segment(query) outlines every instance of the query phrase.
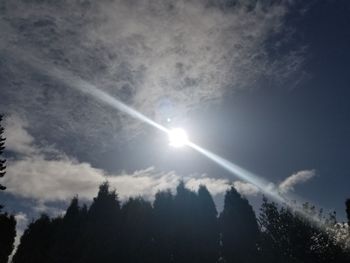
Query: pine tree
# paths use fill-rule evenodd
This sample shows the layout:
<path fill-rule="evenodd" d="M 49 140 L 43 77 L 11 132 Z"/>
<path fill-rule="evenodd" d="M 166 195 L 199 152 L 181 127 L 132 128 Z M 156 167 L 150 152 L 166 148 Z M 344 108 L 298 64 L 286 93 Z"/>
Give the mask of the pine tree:
<path fill-rule="evenodd" d="M 2 155 L 5 148 L 5 139 L 3 136 L 4 132 L 4 128 L 2 126 L 3 115 L 0 115 L 0 156 Z M 5 164 L 6 160 L 0 158 L 0 178 L 2 178 L 5 174 L 6 165 Z M 0 185 L 0 191 L 2 191 L 6 189 L 6 187 L 1 184 Z M 0 212 L 3 207 L 0 203 Z"/>
<path fill-rule="evenodd" d="M 82 244 L 81 236 L 83 235 L 85 223 L 86 223 L 86 208 L 80 208 L 79 205 L 78 197 L 74 197 L 71 202 L 59 226 L 54 242 L 53 246 L 50 251 L 53 261 L 58 263 L 61 262 L 71 263 L 76 262 L 80 257 L 80 248 Z"/>
<path fill-rule="evenodd" d="M 198 238 L 197 240 L 198 244 L 198 258 L 199 262 L 206 263 L 211 263 L 215 262 L 219 257 L 219 228 L 216 207 L 212 197 L 207 188 L 203 185 L 200 185 L 198 192 L 198 212 L 197 216 Z"/>
<path fill-rule="evenodd" d="M 174 199 L 174 216 L 177 218 L 174 221 L 174 237 L 173 256 L 175 262 L 190 263 L 195 263 L 199 262 L 198 259 L 197 243 L 198 239 L 198 224 L 197 220 L 198 216 L 198 202 L 196 193 L 186 188 L 184 182 L 180 182 L 177 188 L 177 192 Z"/>
<path fill-rule="evenodd" d="M 257 254 L 257 244 L 259 236 L 259 230 L 255 214 L 252 207 L 245 198 L 243 198 L 232 186 L 231 189 L 226 192 L 224 203 L 224 208 L 219 218 L 222 237 L 222 255 L 226 261 L 228 263 L 254 262 Z"/>
<path fill-rule="evenodd" d="M 3 263 L 7 262 L 9 256 L 12 252 L 14 248 L 14 244 L 16 233 L 16 221 L 14 217 L 14 216 L 3 213 L 4 214 L 0 214 L 0 262 Z"/>
<path fill-rule="evenodd" d="M 6 213 L 0 213 L 0 257 L 0 262 L 7 262 L 8 258 L 12 251 L 14 247 L 14 243 L 16 234 L 16 221 L 13 215 L 9 215 Z M 1 157 L 5 148 L 5 139 L 3 136 L 4 132 L 4 128 L 2 126 L 3 115 L 0 115 L 0 157 Z M 6 168 L 5 164 L 6 160 L 0 158 L 0 179 L 6 174 L 5 170 Z M 0 183 L 0 192 L 7 188 Z M 4 205 L 0 204 L 0 212 Z"/>
<path fill-rule="evenodd" d="M 262 231 L 262 241 L 261 245 L 264 262 L 296 262 L 311 263 L 316 262 L 320 263 L 332 262 L 336 263 L 344 262 L 344 254 L 336 242 L 335 237 L 327 232 L 327 227 L 321 227 L 310 219 L 316 216 L 320 219 L 324 218 L 321 212 L 316 210 L 314 206 L 307 204 L 304 205 L 304 212 L 294 211 L 289 208 L 279 207 L 274 203 L 269 203 L 265 197 L 262 206 L 259 220 Z M 331 222 L 333 226 L 335 222 L 334 214 L 326 219 L 323 220 L 326 226 L 327 222 Z"/>
<path fill-rule="evenodd" d="M 130 198 L 123 206 L 121 211 L 122 213 L 123 236 L 124 244 L 123 243 L 124 251 L 124 262 L 145 263 L 150 262 L 148 263 L 154 262 L 153 254 L 154 254 L 153 226 L 152 223 L 152 205 L 148 202 L 141 198 Z"/>
<path fill-rule="evenodd" d="M 54 262 L 53 257 L 51 253 L 53 246 L 55 242 L 56 234 L 62 219 L 58 218 L 52 220 L 46 215 L 42 215 L 40 218 L 30 224 L 23 234 L 20 240 L 20 243 L 13 258 L 13 263 L 31 263 L 44 262 L 49 263 Z"/>
<path fill-rule="evenodd" d="M 88 211 L 84 233 L 82 237 L 82 255 L 78 262 L 90 263 L 99 262 L 109 263 L 110 262 L 115 262 L 119 260 L 121 256 L 121 220 L 120 203 L 117 195 L 115 191 L 110 191 L 108 182 L 106 182 L 102 184 L 101 183 L 97 197 L 95 197 Z"/>
<path fill-rule="evenodd" d="M 350 199 L 347 199 L 346 202 L 346 210 L 348 222 L 349 227 L 350 225 Z"/>
<path fill-rule="evenodd" d="M 155 197 L 155 200 L 153 204 L 153 218 L 154 230 L 153 230 L 155 242 L 155 252 L 156 250 L 155 258 L 155 262 L 164 263 L 168 263 L 172 262 L 173 258 L 173 254 L 174 240 L 175 231 L 174 227 L 176 218 L 174 212 L 174 197 L 170 191 L 158 192 Z"/>

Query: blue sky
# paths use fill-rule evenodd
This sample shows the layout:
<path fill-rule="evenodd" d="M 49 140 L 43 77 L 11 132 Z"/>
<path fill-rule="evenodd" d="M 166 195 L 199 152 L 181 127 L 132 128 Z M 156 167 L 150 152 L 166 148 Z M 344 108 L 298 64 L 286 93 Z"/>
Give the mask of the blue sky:
<path fill-rule="evenodd" d="M 192 0 L 156 1 L 138 0 L 131 3 L 125 0 L 105 1 L 5 1 L 0 4 L 1 19 L 0 82 L 1 101 L 0 110 L 7 116 L 6 126 L 8 170 L 4 182 L 9 190 L 0 194 L 7 210 L 15 213 L 24 221 L 42 212 L 57 214 L 76 193 L 84 200 L 90 200 L 97 191 L 97 186 L 107 178 L 124 199 L 131 195 L 142 195 L 149 198 L 159 189 L 174 188 L 180 179 L 184 179 L 189 187 L 195 188 L 201 183 L 206 183 L 219 202 L 226 188 L 232 184 L 256 205 L 262 196 L 257 190 L 190 149 L 174 149 L 169 147 L 166 136 L 75 88 L 83 82 L 91 84 L 164 125 L 171 119 L 171 125 L 184 127 L 194 142 L 264 178 L 300 201 L 308 201 L 327 210 L 337 210 L 340 220 L 345 218 L 344 200 L 349 197 L 350 174 L 348 170 L 350 141 L 350 92 L 348 86 L 350 82 L 350 3 L 346 1 L 216 1 Z"/>

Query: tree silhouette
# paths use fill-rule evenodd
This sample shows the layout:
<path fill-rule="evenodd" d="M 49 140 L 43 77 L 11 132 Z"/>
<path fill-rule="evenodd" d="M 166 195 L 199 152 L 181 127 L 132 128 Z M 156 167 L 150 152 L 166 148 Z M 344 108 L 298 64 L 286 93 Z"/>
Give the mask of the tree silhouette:
<path fill-rule="evenodd" d="M 198 221 L 198 202 L 196 193 L 190 190 L 185 187 L 184 182 L 180 182 L 177 188 L 177 192 L 174 198 L 174 216 L 177 218 L 174 221 L 174 237 L 173 254 L 173 258 L 175 262 L 181 262 L 185 263 L 189 262 L 193 263 L 195 262 L 199 262 L 198 253 L 198 240 L 199 236 Z"/>
<path fill-rule="evenodd" d="M 14 243 L 16 234 L 16 222 L 14 216 L 10 215 L 6 213 L 1 213 L 4 205 L 0 204 L 0 263 L 7 262 L 8 258 L 12 251 L 14 247 Z M 0 157 L 1 157 L 5 148 L 5 139 L 3 135 L 4 133 L 4 129 L 2 126 L 3 115 L 0 115 Z M 5 175 L 6 171 L 5 172 L 6 167 L 5 162 L 7 160 L 0 158 L 0 179 Z M 0 184 L 0 191 L 6 190 L 6 187 Z"/>
<path fill-rule="evenodd" d="M 346 202 L 346 211 L 348 222 L 349 227 L 350 225 L 350 199 L 347 199 Z"/>
<path fill-rule="evenodd" d="M 224 208 L 219 217 L 222 237 L 222 254 L 227 263 L 236 262 L 238 263 L 243 262 L 253 262 L 257 253 L 257 244 L 259 236 L 259 230 L 254 211 L 248 201 L 239 194 L 233 186 L 226 193 L 224 203 Z"/>
<path fill-rule="evenodd" d="M 176 220 L 174 210 L 174 197 L 170 191 L 158 192 L 155 197 L 155 200 L 153 204 L 153 219 L 154 231 L 155 251 L 158 251 L 155 254 L 155 262 L 161 262 L 168 263 L 173 261 L 173 256 L 174 238 L 175 232 L 174 225 Z"/>
<path fill-rule="evenodd" d="M 141 198 L 130 198 L 122 207 L 122 217 L 124 248 L 124 262 L 144 263 L 150 262 L 154 262 L 153 256 L 154 248 L 152 217 L 152 205 L 148 202 Z"/>
<path fill-rule="evenodd" d="M 100 186 L 97 196 L 93 201 L 88 211 L 87 216 L 85 230 L 82 237 L 82 254 L 79 262 L 102 262 L 106 263 L 111 262 L 115 262 L 117 258 L 120 258 L 121 248 L 122 244 L 121 239 L 121 218 L 120 203 L 117 195 L 115 191 L 109 191 L 109 185 L 107 181 Z"/>
<path fill-rule="evenodd" d="M 264 198 L 259 219 L 260 229 L 251 205 L 233 187 L 226 192 L 223 210 L 218 219 L 216 208 L 211 195 L 205 186 L 200 186 L 197 193 L 186 188 L 184 182 L 180 182 L 174 195 L 169 191 L 157 192 L 153 205 L 140 197 L 128 199 L 121 207 L 116 191 L 110 191 L 108 182 L 101 184 L 97 195 L 89 207 L 80 207 L 77 197 L 73 198 L 64 216 L 51 219 L 45 215 L 32 222 L 25 231 L 13 259 L 13 263 L 29 263 L 36 262 L 55 263 L 68 262 L 89 263 L 108 262 L 131 263 L 213 263 L 217 262 L 234 263 L 262 262 L 277 263 L 283 262 L 292 263 L 342 263 L 349 262 L 349 254 L 341 249 L 331 231 L 336 221 L 334 213 L 326 218 L 312 206 L 305 204 L 303 213 L 278 205 Z M 12 249 L 15 227 L 14 217 L 8 217 L 5 224 L 1 222 L 5 217 L 0 215 L 0 243 L 1 247 L 1 262 L 5 262 Z M 322 219 L 325 227 L 321 228 L 305 217 L 306 214 L 311 218 L 317 217 Z M 11 242 L 1 240 L 6 234 Z"/>
<path fill-rule="evenodd" d="M 63 218 L 60 222 L 57 233 L 55 236 L 54 241 L 50 250 L 50 254 L 52 255 L 53 262 L 64 262 L 68 263 L 72 262 L 77 262 L 80 257 L 80 248 L 82 244 L 81 237 L 84 233 L 87 215 L 87 211 L 86 206 L 82 208 L 79 207 L 78 197 L 74 197 L 71 202 Z"/>
<path fill-rule="evenodd" d="M 4 128 L 2 126 L 3 115 L 0 115 L 0 155 L 1 157 L 5 148 L 5 139 L 3 136 L 4 132 Z M 6 160 L 0 158 L 0 178 L 2 178 L 5 174 L 6 165 L 5 164 Z M 6 187 L 1 184 L 0 185 L 0 191 L 2 191 L 6 189 Z M 3 207 L 4 206 L 0 204 L 0 212 Z"/>
<path fill-rule="evenodd" d="M 58 225 L 60 224 L 61 218 L 57 218 L 52 220 L 46 215 L 42 215 L 40 218 L 30 224 L 23 234 L 20 240 L 20 243 L 15 254 L 13 258 L 13 263 L 19 263 L 50 262 L 54 262 L 51 254 L 50 253 L 52 247 L 55 240 L 55 236 L 57 232 Z"/>
<path fill-rule="evenodd" d="M 269 202 L 264 198 L 259 219 L 262 229 L 262 238 L 263 258 L 268 262 L 320 262 L 344 262 L 344 255 L 341 249 L 337 244 L 335 238 L 331 233 L 327 233 L 326 223 L 335 224 L 335 217 L 332 215 L 326 220 L 322 226 L 311 219 L 316 217 L 323 219 L 322 211 L 317 211 L 314 206 L 305 203 L 303 212 L 293 211 L 289 208 L 283 207 L 278 207 L 274 202 Z"/>
<path fill-rule="evenodd" d="M 198 192 L 198 212 L 197 216 L 198 238 L 198 262 L 209 263 L 214 262 L 218 259 L 219 255 L 219 227 L 217 217 L 217 212 L 216 207 L 211 195 L 208 190 L 204 185 L 200 185 Z"/>
<path fill-rule="evenodd" d="M 14 244 L 16 233 L 16 222 L 14 216 L 3 213 L 4 214 L 0 214 L 0 263 L 4 263 L 8 261 L 8 258 L 14 248 Z"/>

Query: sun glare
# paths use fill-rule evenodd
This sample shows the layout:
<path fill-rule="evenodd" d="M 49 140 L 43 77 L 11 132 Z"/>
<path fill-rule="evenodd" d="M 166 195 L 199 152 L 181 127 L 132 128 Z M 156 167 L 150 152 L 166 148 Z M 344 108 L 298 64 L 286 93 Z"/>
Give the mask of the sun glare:
<path fill-rule="evenodd" d="M 178 148 L 185 146 L 189 142 L 188 137 L 188 136 L 185 130 L 181 128 L 173 128 L 175 129 L 171 129 L 168 133 L 169 137 L 169 145 L 173 147 Z"/>

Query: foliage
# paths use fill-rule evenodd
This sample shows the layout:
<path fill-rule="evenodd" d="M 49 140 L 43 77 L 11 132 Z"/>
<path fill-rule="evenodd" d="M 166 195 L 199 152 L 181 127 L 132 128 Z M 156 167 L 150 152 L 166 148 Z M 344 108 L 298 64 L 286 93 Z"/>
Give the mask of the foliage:
<path fill-rule="evenodd" d="M 0 156 L 2 155 L 5 148 L 5 139 L 3 135 L 4 133 L 4 129 L 1 124 L 3 117 L 4 116 L 0 115 Z M 5 174 L 6 165 L 5 164 L 6 160 L 0 158 L 0 178 L 2 178 Z M 6 187 L 1 184 L 0 185 L 0 191 L 6 190 Z M 3 207 L 0 203 L 0 212 Z"/>
<path fill-rule="evenodd" d="M 3 213 L 1 214 L 0 215 L 0 263 L 7 262 L 9 256 L 14 248 L 14 242 L 16 234 L 16 223 L 15 218 L 11 215 L 6 214 L 8 213 Z"/>
<path fill-rule="evenodd" d="M 115 191 L 110 189 L 107 182 L 102 184 L 90 207 L 80 206 L 78 197 L 74 197 L 64 216 L 51 219 L 45 215 L 30 224 L 22 236 L 20 244 L 13 259 L 14 263 L 49 262 L 101 262 L 142 263 L 152 262 L 171 263 L 260 262 L 291 262 L 295 263 L 348 262 L 347 254 L 338 243 L 330 228 L 322 228 L 305 216 L 322 218 L 324 226 L 335 224 L 335 215 L 324 216 L 312 206 L 305 204 L 303 213 L 276 204 L 264 198 L 258 221 L 250 203 L 232 187 L 226 192 L 223 211 L 218 215 L 213 199 L 205 186 L 200 186 L 197 192 L 187 189 L 181 181 L 174 194 L 169 191 L 157 192 L 153 204 L 140 197 L 132 198 L 121 204 Z"/>

